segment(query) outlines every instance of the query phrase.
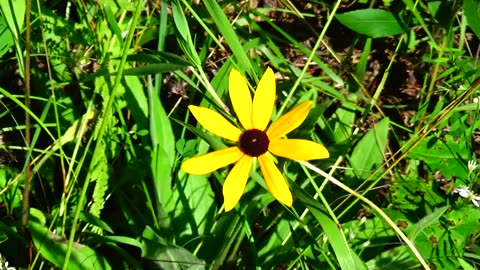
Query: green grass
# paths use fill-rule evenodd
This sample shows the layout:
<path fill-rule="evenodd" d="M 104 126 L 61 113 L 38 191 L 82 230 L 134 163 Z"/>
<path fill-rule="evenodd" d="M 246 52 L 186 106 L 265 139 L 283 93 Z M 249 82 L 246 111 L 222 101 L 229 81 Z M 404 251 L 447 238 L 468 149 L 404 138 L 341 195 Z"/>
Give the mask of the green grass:
<path fill-rule="evenodd" d="M 480 269 L 480 210 L 475 204 L 480 203 L 480 171 L 472 162 L 478 162 L 480 143 L 478 47 L 480 35 L 478 5 L 474 0 L 414 2 L 409 0 L 376 2 L 276 1 L 278 6 L 254 5 L 254 1 L 76 1 L 32 1 L 31 24 L 25 22 L 27 6 L 21 0 L 0 1 L 0 269 L 6 262 L 17 269 L 405 269 Z M 277 81 L 277 97 L 272 120 L 279 118 L 302 101 L 313 100 L 314 106 L 304 123 L 287 137 L 312 140 L 325 146 L 331 154 L 328 159 L 305 162 L 276 158 L 277 165 L 284 175 L 293 194 L 293 207 L 282 206 L 268 191 L 259 168 L 253 170 L 239 204 L 231 212 L 224 212 L 222 186 L 232 165 L 201 177 L 184 173 L 180 165 L 189 158 L 232 145 L 202 128 L 188 110 L 188 104 L 211 108 L 238 125 L 229 97 L 228 76 L 233 67 L 246 76 L 252 93 L 267 67 L 273 68 Z M 31 31 L 30 49 L 26 52 L 27 30 Z M 28 209 L 28 222 L 22 221 L 23 208 Z M 30 88 L 25 82 L 30 72 Z"/>

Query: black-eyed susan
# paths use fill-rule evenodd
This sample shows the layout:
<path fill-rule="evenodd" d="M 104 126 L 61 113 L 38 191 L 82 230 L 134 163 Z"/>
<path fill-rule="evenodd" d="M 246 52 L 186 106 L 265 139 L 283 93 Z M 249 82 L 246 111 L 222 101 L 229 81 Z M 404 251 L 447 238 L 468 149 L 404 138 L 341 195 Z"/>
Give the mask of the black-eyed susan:
<path fill-rule="evenodd" d="M 292 206 L 292 196 L 286 181 L 270 156 L 269 152 L 275 155 L 295 160 L 307 160 L 329 158 L 329 153 L 325 147 L 313 141 L 298 139 L 284 139 L 283 137 L 296 128 L 305 120 L 312 106 L 312 101 L 306 101 L 298 105 L 268 127 L 274 107 L 276 88 L 275 78 L 272 70 L 268 68 L 262 77 L 252 100 L 245 78 L 237 70 L 232 70 L 229 76 L 229 93 L 234 110 L 244 130 L 239 129 L 218 113 L 209 109 L 191 105 L 189 108 L 192 114 L 203 127 L 212 133 L 236 143 L 236 146 L 231 147 L 188 159 L 182 166 L 184 172 L 197 175 L 206 174 L 233 163 L 236 163 L 225 180 L 223 188 L 225 211 L 230 211 L 239 201 L 243 193 L 253 165 L 254 157 L 258 160 L 267 187 L 271 194 L 279 201 L 288 206 Z"/>

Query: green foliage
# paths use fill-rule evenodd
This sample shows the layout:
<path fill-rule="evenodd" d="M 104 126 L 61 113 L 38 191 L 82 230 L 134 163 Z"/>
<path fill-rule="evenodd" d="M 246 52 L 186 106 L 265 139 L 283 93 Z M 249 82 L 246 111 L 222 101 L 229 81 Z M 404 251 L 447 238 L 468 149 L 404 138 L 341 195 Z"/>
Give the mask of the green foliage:
<path fill-rule="evenodd" d="M 479 116 L 479 73 L 475 51 L 480 37 L 479 3 L 475 1 L 360 1 L 352 4 L 341 1 L 158 1 L 33 1 L 29 11 L 24 0 L 0 0 L 0 270 L 6 261 L 17 269 L 277 269 L 480 269 L 480 221 Z M 240 202 L 231 212 L 224 212 L 222 187 L 232 165 L 205 175 L 188 175 L 180 167 L 186 159 L 235 145 L 202 128 L 188 110 L 189 105 L 211 108 L 239 127 L 229 96 L 229 72 L 234 68 L 246 75 L 252 93 L 267 67 L 273 68 L 276 79 L 276 100 L 272 120 L 279 118 L 302 101 L 313 100 L 313 107 L 304 123 L 286 137 L 312 140 L 327 146 L 331 158 L 306 162 L 278 158 L 274 161 L 287 180 L 294 198 L 292 207 L 287 207 L 273 199 L 255 162 Z M 25 104 L 26 29 L 31 29 L 30 104 Z M 32 186 L 28 205 L 22 197 L 27 166 L 31 166 Z M 31 116 L 31 140 L 27 145 L 25 113 Z M 21 225 L 24 206 L 30 210 L 25 234 Z M 25 14 L 32 16 L 32 24 L 26 25 Z"/>
<path fill-rule="evenodd" d="M 464 180 L 469 172 L 464 161 L 469 159 L 470 152 L 465 142 L 450 135 L 446 135 L 444 141 L 434 136 L 429 136 L 418 145 L 409 155 L 412 158 L 424 161 L 429 166 L 432 171 L 439 171 L 446 177 L 450 178 L 454 176 Z"/>
<path fill-rule="evenodd" d="M 365 9 L 361 10 L 357 10 L 348 12 L 341 14 L 337 14 L 336 17 L 339 21 L 347 27 L 356 32 L 374 38 L 386 37 L 398 34 L 404 32 L 404 28 L 402 25 L 393 14 L 387 11 L 379 9 Z"/>
<path fill-rule="evenodd" d="M 465 13 L 465 16 L 467 19 L 469 26 L 473 31 L 476 35 L 478 37 L 480 37 L 480 11 L 479 9 L 480 5 L 477 1 L 471 0 L 467 0 L 463 1 L 463 9 Z"/>
<path fill-rule="evenodd" d="M 362 179 L 367 179 L 370 175 L 372 170 L 376 169 L 383 164 L 385 150 L 386 150 L 389 125 L 389 118 L 384 118 L 365 134 L 353 149 L 350 159 L 350 164 L 356 176 Z"/>
<path fill-rule="evenodd" d="M 68 244 L 66 240 L 59 236 L 49 231 L 45 225 L 33 221 L 30 222 L 28 227 L 32 237 L 32 239 L 36 247 L 38 247 L 38 252 L 50 262 L 59 267 L 64 265 L 65 261 L 65 256 Z M 112 269 L 107 260 L 95 252 L 95 250 L 79 243 L 75 243 L 73 246 L 73 250 L 69 265 L 70 269 Z"/>

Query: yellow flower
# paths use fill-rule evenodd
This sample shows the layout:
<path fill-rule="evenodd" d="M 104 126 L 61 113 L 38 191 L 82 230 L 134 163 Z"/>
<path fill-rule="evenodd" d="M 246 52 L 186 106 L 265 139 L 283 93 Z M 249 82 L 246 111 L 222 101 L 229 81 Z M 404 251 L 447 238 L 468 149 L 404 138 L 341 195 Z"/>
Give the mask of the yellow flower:
<path fill-rule="evenodd" d="M 237 143 L 238 145 L 192 158 L 183 163 L 182 168 L 186 173 L 198 175 L 206 174 L 233 163 L 236 163 L 226 178 L 223 188 L 225 211 L 230 211 L 239 201 L 244 191 L 253 163 L 253 159 L 257 158 L 259 164 L 269 191 L 280 202 L 288 206 L 292 206 L 292 196 L 286 181 L 268 153 L 295 160 L 307 160 L 329 158 L 329 153 L 325 147 L 312 141 L 297 139 L 286 139 L 282 138 L 301 124 L 307 116 L 312 106 L 312 101 L 306 101 L 300 104 L 273 123 L 267 129 L 274 107 L 276 89 L 274 73 L 269 67 L 260 80 L 252 102 L 246 79 L 237 71 L 233 69 L 229 76 L 229 92 L 233 108 L 244 131 L 236 127 L 218 113 L 209 109 L 190 105 L 189 109 L 200 124 L 213 134 Z"/>

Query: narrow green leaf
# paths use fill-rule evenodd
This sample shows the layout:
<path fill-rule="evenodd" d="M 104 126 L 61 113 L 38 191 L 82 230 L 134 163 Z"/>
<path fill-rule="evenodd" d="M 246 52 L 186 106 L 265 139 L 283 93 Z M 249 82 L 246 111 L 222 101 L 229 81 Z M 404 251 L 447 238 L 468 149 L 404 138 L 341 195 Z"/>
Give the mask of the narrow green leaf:
<path fill-rule="evenodd" d="M 174 121 L 183 126 L 199 137 L 206 141 L 214 150 L 218 150 L 223 149 L 228 147 L 217 137 L 215 137 L 187 123 L 185 123 L 176 119 L 172 118 Z"/>
<path fill-rule="evenodd" d="M 252 75 L 252 72 L 256 79 L 256 75 L 253 71 L 252 65 L 240 42 L 240 40 L 227 17 L 224 12 L 219 5 L 217 1 L 213 0 L 205 0 L 203 2 L 210 15 L 217 26 L 224 39 L 229 46 L 233 54 L 236 58 L 237 62 L 240 67 L 240 69 Z"/>
<path fill-rule="evenodd" d="M 111 7 L 109 4 L 105 3 L 104 5 L 104 9 L 107 21 L 109 24 L 111 28 L 117 39 L 121 45 L 122 47 L 123 43 L 122 32 L 116 20 Z"/>
<path fill-rule="evenodd" d="M 152 74 L 164 73 L 177 70 L 186 67 L 186 65 L 173 64 L 169 63 L 158 63 L 156 64 L 150 64 L 143 66 L 127 69 L 124 71 L 124 75 L 129 76 L 136 76 Z"/>
<path fill-rule="evenodd" d="M 438 222 L 439 220 L 448 209 L 451 206 L 444 206 L 440 208 L 437 208 L 431 213 L 424 217 L 416 223 L 412 225 L 407 228 L 407 236 L 408 236 L 410 240 L 414 241 L 419 234 L 426 228 L 431 225 Z"/>
<path fill-rule="evenodd" d="M 341 269 L 346 270 L 361 270 L 366 269 L 365 265 L 361 259 L 351 250 L 341 229 L 337 225 L 325 212 L 325 210 L 319 202 L 313 199 L 311 195 L 307 194 L 302 188 L 293 182 L 289 182 L 292 191 L 298 201 L 307 207 L 323 229 L 334 252 Z"/>
<path fill-rule="evenodd" d="M 111 227 L 104 221 L 98 217 L 90 213 L 83 211 L 82 213 L 81 211 L 79 218 L 82 220 L 98 227 L 105 231 L 110 232 L 108 233 L 113 233 L 113 231 Z"/>
<path fill-rule="evenodd" d="M 150 53 L 141 53 L 133 55 L 129 55 L 127 58 L 127 61 L 141 62 L 150 63 L 164 63 L 166 62 L 172 64 L 181 65 L 187 67 L 187 66 L 191 66 L 191 63 L 180 56 L 175 54 L 166 52 L 158 51 L 152 51 L 144 50 Z"/>

